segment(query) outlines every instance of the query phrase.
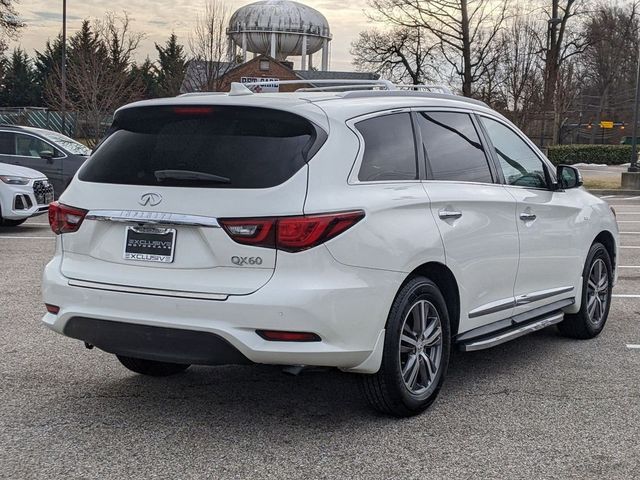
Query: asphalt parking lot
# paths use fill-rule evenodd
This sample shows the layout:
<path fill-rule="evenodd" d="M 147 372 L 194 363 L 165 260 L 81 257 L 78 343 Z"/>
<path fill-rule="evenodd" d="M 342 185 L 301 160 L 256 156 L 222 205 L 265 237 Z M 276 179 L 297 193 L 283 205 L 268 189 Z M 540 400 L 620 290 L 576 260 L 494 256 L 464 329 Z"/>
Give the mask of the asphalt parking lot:
<path fill-rule="evenodd" d="M 618 212 L 622 242 L 619 277 L 607 326 L 601 336 L 589 342 L 564 339 L 551 328 L 486 351 L 454 354 L 445 386 L 433 407 L 421 416 L 401 421 L 372 413 L 359 391 L 357 377 L 332 371 L 289 376 L 274 367 L 193 367 L 184 374 L 164 379 L 143 378 L 123 369 L 114 357 L 48 331 L 39 321 L 44 309 L 40 297 L 40 273 L 53 251 L 54 241 L 44 216 L 15 229 L 0 229 L 0 326 L 0 477 L 9 479 L 52 478 L 243 478 L 640 478 L 640 197 L 608 197 Z"/>

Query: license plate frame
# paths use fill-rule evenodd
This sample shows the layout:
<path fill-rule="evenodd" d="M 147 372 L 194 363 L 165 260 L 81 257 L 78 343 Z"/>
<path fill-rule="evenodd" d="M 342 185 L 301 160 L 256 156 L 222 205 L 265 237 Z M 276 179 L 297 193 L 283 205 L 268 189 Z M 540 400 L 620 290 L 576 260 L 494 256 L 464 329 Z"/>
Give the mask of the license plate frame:
<path fill-rule="evenodd" d="M 125 230 L 123 253 L 123 259 L 130 261 L 138 261 L 156 263 L 173 263 L 175 256 L 175 249 L 177 234 L 176 228 L 166 228 L 139 226 L 127 226 Z"/>

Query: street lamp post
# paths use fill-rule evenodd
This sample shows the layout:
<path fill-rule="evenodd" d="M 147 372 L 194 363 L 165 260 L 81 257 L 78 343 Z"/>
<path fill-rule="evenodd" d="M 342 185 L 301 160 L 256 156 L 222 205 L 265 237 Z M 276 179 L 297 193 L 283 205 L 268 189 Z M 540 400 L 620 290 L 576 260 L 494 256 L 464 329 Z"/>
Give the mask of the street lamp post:
<path fill-rule="evenodd" d="M 636 79 L 635 97 L 633 121 L 632 134 L 632 146 L 631 161 L 627 172 L 636 172 L 640 171 L 638 167 L 637 142 L 638 128 L 638 112 L 640 108 L 640 55 L 637 55 L 637 61 L 638 65 Z"/>
<path fill-rule="evenodd" d="M 62 133 L 66 135 L 66 42 L 66 22 L 66 0 L 63 0 L 63 19 L 62 30 L 61 73 L 61 92 L 62 104 L 61 113 Z"/>

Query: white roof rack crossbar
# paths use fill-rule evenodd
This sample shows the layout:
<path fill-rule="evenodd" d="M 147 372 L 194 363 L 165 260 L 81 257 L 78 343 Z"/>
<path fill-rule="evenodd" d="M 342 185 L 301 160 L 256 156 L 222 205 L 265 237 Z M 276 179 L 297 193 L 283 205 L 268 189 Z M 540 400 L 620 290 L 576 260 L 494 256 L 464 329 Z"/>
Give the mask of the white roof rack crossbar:
<path fill-rule="evenodd" d="M 395 86 L 397 89 L 406 90 L 427 90 L 431 92 L 449 94 L 449 95 L 453 94 L 451 90 L 447 87 L 443 85 L 436 85 L 420 84 L 416 85 L 412 84 L 399 84 Z"/>

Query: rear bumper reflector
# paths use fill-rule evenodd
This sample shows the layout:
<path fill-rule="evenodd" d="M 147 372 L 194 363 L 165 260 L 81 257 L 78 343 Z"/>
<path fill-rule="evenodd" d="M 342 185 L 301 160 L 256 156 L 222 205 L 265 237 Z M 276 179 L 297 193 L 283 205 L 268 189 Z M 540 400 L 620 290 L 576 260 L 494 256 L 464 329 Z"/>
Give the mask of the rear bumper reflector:
<path fill-rule="evenodd" d="M 259 336 L 268 341 L 301 342 L 318 342 L 322 340 L 317 334 L 308 332 L 294 332 L 286 331 L 264 330 L 256 330 L 256 332 Z"/>

